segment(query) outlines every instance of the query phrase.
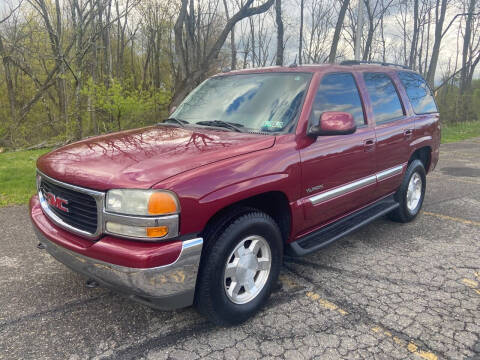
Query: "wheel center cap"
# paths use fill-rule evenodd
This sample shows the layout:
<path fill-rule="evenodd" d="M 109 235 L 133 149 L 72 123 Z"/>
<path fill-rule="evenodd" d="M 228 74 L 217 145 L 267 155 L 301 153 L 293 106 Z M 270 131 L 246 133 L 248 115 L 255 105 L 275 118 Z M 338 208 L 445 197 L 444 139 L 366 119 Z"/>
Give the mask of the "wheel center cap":
<path fill-rule="evenodd" d="M 238 263 L 236 271 L 237 278 L 240 280 L 245 280 L 254 277 L 258 266 L 258 262 L 257 258 L 253 253 L 249 253 L 241 256 Z"/>

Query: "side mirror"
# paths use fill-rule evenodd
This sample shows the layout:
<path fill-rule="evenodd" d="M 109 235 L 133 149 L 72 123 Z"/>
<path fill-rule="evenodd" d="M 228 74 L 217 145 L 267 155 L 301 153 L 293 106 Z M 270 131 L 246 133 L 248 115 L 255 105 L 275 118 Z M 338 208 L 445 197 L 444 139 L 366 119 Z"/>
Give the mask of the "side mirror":
<path fill-rule="evenodd" d="M 345 135 L 354 133 L 356 130 L 356 125 L 354 120 L 352 114 L 344 112 L 331 111 L 333 112 L 326 112 L 322 113 L 319 120 L 317 124 L 311 125 L 308 131 L 308 135 L 316 136 L 331 135 Z"/>

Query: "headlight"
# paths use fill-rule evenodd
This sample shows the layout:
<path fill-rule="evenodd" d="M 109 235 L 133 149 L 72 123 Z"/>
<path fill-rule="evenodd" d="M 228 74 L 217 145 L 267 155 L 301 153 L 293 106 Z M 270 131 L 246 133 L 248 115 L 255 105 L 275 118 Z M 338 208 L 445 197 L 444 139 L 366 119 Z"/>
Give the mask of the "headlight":
<path fill-rule="evenodd" d="M 106 211 L 122 214 L 146 216 L 174 214 L 179 212 L 178 199 L 170 192 L 159 190 L 118 189 L 107 191 L 106 207 Z"/>
<path fill-rule="evenodd" d="M 116 189 L 107 192 L 105 210 L 105 230 L 109 233 L 127 237 L 147 240 L 166 239 L 178 236 L 179 218 L 180 207 L 176 196 L 171 192 L 163 190 Z"/>

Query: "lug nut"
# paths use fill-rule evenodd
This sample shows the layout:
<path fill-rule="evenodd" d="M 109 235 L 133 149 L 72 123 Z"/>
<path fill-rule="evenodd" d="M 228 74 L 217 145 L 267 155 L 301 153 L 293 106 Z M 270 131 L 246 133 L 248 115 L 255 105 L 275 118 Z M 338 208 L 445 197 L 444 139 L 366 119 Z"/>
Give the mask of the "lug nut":
<path fill-rule="evenodd" d="M 95 288 L 99 286 L 98 282 L 96 282 L 96 281 L 92 279 L 88 279 L 86 282 L 86 287 L 89 288 Z"/>

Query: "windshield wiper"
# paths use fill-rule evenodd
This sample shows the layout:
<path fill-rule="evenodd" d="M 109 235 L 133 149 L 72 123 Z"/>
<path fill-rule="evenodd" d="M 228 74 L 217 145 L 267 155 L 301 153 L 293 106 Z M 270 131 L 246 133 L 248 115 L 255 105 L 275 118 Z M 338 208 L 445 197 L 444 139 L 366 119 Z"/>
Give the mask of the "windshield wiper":
<path fill-rule="evenodd" d="M 220 120 L 213 120 L 209 121 L 201 121 L 194 124 L 209 126 L 223 127 L 231 129 L 237 132 L 242 132 L 244 131 L 240 128 L 244 126 L 240 124 L 235 124 L 228 122 Z"/>
<path fill-rule="evenodd" d="M 189 122 L 185 120 L 178 119 L 176 118 L 171 117 L 166 119 L 162 122 L 165 123 L 169 123 L 173 122 L 178 124 L 182 127 L 185 127 L 185 124 L 189 124 Z M 161 124 L 163 124 L 162 123 L 158 123 Z"/>

